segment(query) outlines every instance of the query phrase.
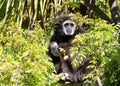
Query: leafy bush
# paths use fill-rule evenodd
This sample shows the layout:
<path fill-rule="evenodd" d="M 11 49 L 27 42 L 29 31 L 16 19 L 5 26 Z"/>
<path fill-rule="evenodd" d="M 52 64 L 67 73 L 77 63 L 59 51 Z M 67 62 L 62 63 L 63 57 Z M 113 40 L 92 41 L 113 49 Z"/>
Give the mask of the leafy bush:
<path fill-rule="evenodd" d="M 119 31 L 115 29 L 115 27 L 111 25 L 107 24 L 106 23 L 106 22 L 100 19 L 97 19 L 95 20 L 87 18 L 85 23 L 84 21 L 83 23 L 87 26 L 88 32 L 89 33 L 81 34 L 77 35 L 74 40 L 73 42 L 73 46 L 71 48 L 71 56 L 77 55 L 73 62 L 72 61 L 73 66 L 79 65 L 83 62 L 86 55 L 89 54 L 91 55 L 90 65 L 86 68 L 90 71 L 88 73 L 83 75 L 85 85 L 86 84 L 95 85 L 96 83 L 97 76 L 99 76 L 100 77 L 103 84 L 106 85 L 118 85 L 120 81 L 119 75 L 120 71 L 120 53 L 119 55 L 120 46 L 118 40 L 119 42 Z M 77 19 L 79 19 L 78 17 Z M 80 20 L 79 22 L 81 22 Z"/>
<path fill-rule="evenodd" d="M 39 85 L 37 86 L 51 85 L 55 85 L 59 86 L 63 85 L 56 82 L 59 80 L 59 76 L 57 76 L 53 74 L 54 68 L 53 64 L 51 63 L 51 59 L 46 55 L 47 47 L 50 36 L 53 27 L 52 23 L 50 26 L 50 20 L 58 15 L 73 12 L 77 14 L 75 21 L 77 20 L 79 25 L 83 24 L 87 26 L 88 31 L 89 32 L 84 34 L 80 34 L 76 36 L 74 41 L 73 42 L 74 46 L 71 47 L 71 55 L 78 54 L 73 62 L 73 66 L 80 65 L 80 64 L 84 59 L 86 54 L 88 54 L 88 53 L 92 55 L 91 62 L 90 60 L 91 65 L 87 68 L 91 70 L 87 74 L 83 75 L 84 80 L 86 81 L 82 84 L 87 84 L 94 85 L 96 82 L 96 76 L 100 76 L 102 83 L 106 86 L 111 86 L 115 85 L 118 86 L 120 83 L 120 76 L 119 78 L 120 70 L 120 53 L 119 55 L 120 49 L 120 29 L 119 31 L 120 25 L 114 27 L 114 26 L 108 24 L 104 21 L 100 19 L 98 19 L 100 15 L 98 15 L 88 7 L 85 11 L 86 11 L 88 16 L 92 17 L 94 19 L 90 19 L 86 16 L 84 17 L 76 13 L 84 10 L 79 8 L 82 4 L 85 5 L 87 0 L 53 0 L 55 1 L 49 0 L 1 0 L 0 3 L 0 59 L 0 84 L 1 86 L 12 85 L 19 85 L 34 86 Z M 105 0 L 93 0 L 93 4 L 95 1 L 95 5 L 104 11 L 109 17 L 112 16 L 110 11 L 111 11 L 109 4 L 109 1 L 113 1 L 111 0 L 107 1 Z M 21 26 L 25 28 L 28 27 L 28 29 L 32 29 L 35 27 L 34 31 L 25 30 L 21 29 L 20 25 Z M 116 0 L 118 3 L 119 8 L 120 6 L 120 0 Z M 13 23 L 13 21 L 18 23 L 17 24 Z M 4 23 L 3 25 L 1 22 L 2 20 Z M 81 85 L 78 82 L 78 86 Z M 41 28 L 43 29 L 45 30 L 41 30 Z M 114 29 L 116 28 L 117 30 Z"/>
<path fill-rule="evenodd" d="M 36 86 L 36 85 L 41 86 L 48 84 L 50 84 L 53 82 L 52 79 L 53 72 L 54 68 L 53 64 L 50 62 L 51 60 L 46 54 L 48 42 L 49 37 L 44 34 L 44 31 L 36 28 L 35 31 L 30 31 L 21 29 L 18 25 L 13 24 L 11 24 L 7 26 L 3 26 L 5 27 L 0 30 L 2 30 L 0 33 L 0 85 L 17 85 Z"/>
<path fill-rule="evenodd" d="M 59 79 L 59 74 L 58 76 L 53 74 L 54 70 L 54 67 L 52 63 L 50 58 L 46 55 L 47 48 L 49 39 L 50 39 L 50 32 L 51 31 L 47 30 L 38 29 L 38 27 L 35 27 L 35 30 L 30 31 L 21 29 L 19 26 L 11 21 L 11 23 L 10 24 L 6 24 L 2 29 L 1 27 L 0 38 L 0 85 L 17 85 L 34 86 L 38 85 L 39 86 L 47 85 L 51 86 L 55 85 L 59 86 L 64 85 L 57 82 Z M 91 63 L 88 67 L 89 72 L 88 72 L 82 76 L 85 81 L 82 83 L 75 84 L 75 86 L 78 85 L 96 85 L 96 79 L 98 75 L 101 78 L 102 84 L 107 85 L 118 85 L 120 81 L 119 75 L 120 71 L 120 63 L 119 59 L 120 55 L 119 53 L 120 49 L 119 41 L 119 29 L 116 30 L 115 27 L 106 23 L 106 22 L 100 19 L 95 19 L 95 20 L 87 18 L 87 16 L 83 17 L 78 13 L 76 15 L 75 21 L 77 20 L 80 25 L 84 24 L 87 28 L 85 29 L 88 29 L 88 33 L 82 34 L 77 35 L 74 40 L 73 43 L 74 46 L 71 47 L 71 56 L 77 53 L 76 59 L 72 62 L 73 66 L 80 65 L 84 59 L 86 54 L 91 54 L 92 56 L 90 63 Z M 51 30 L 53 30 L 49 28 L 54 27 L 46 23 L 47 28 Z M 74 84 L 69 84 L 66 86 L 74 86 Z M 116 28 L 119 27 L 119 23 L 117 27 L 116 25 Z"/>

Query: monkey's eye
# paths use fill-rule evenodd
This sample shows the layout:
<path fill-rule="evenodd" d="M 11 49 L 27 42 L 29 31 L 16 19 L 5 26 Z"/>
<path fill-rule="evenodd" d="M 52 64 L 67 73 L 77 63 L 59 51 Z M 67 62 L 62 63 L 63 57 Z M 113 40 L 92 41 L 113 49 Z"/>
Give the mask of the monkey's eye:
<path fill-rule="evenodd" d="M 69 25 L 73 27 L 75 25 L 72 23 Z"/>
<path fill-rule="evenodd" d="M 69 25 L 70 24 L 66 23 L 64 25 L 65 27 Z"/>

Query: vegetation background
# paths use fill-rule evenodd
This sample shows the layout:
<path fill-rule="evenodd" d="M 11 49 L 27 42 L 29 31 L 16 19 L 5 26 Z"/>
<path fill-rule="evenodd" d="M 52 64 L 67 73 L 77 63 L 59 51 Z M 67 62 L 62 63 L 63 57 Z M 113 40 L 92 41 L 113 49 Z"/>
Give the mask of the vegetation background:
<path fill-rule="evenodd" d="M 76 14 L 76 19 L 79 25 L 85 25 L 89 32 L 89 33 L 77 35 L 73 42 L 75 46 L 71 47 L 71 55 L 76 54 L 74 53 L 80 52 L 76 58 L 73 62 L 73 66 L 78 65 L 84 60 L 84 56 L 89 53 L 93 54 L 92 55 L 91 64 L 88 69 L 92 70 L 86 74 L 82 76 L 84 80 L 82 83 L 78 83 L 77 86 L 88 85 L 93 86 L 98 84 L 99 86 L 102 84 L 105 86 L 116 86 L 120 85 L 120 41 L 120 9 L 119 11 L 120 5 L 120 0 L 0 0 L 0 86 L 62 86 L 63 84 L 58 83 L 60 76 L 54 74 L 55 70 L 50 58 L 46 55 L 47 47 L 51 36 L 53 33 L 55 20 L 59 15 L 64 14 L 72 13 Z M 68 86 L 72 86 L 75 84 L 68 84 Z"/>

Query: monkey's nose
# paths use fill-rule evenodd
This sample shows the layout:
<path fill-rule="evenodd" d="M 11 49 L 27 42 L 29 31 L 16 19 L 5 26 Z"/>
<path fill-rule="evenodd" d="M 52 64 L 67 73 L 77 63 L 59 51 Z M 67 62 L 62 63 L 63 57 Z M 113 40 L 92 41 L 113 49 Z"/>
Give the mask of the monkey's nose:
<path fill-rule="evenodd" d="M 69 28 L 65 31 L 68 33 L 72 33 L 72 29 Z"/>

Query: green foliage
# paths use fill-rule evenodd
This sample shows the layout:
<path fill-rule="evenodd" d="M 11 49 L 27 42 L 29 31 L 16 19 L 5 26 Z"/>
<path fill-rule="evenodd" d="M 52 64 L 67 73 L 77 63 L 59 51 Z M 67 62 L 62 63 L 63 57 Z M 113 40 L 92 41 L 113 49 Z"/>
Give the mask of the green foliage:
<path fill-rule="evenodd" d="M 111 52 L 110 60 L 109 61 L 105 66 L 105 73 L 103 77 L 104 77 L 104 82 L 106 85 L 113 86 L 111 85 L 118 86 L 120 83 L 120 77 L 118 76 L 120 73 L 120 52 L 119 54 L 120 50 L 120 34 L 119 36 L 120 32 L 120 28 L 119 30 L 120 24 L 118 24 L 117 26 L 116 24 L 117 33 L 116 34 L 119 38 L 118 39 L 119 45 L 116 45 L 113 52 Z"/>
<path fill-rule="evenodd" d="M 44 30 L 38 30 L 37 27 L 35 31 L 30 31 L 26 30 L 24 31 L 17 25 L 8 25 L 7 27 L 5 26 L 0 33 L 0 85 L 16 85 L 34 86 L 38 85 L 39 86 L 43 86 L 47 84 L 49 85 L 50 84 L 54 81 L 52 81 L 53 74 L 52 74 L 54 69 L 53 64 L 49 61 L 51 60 L 46 54 L 48 42 L 49 37 L 46 37 L 43 31 Z"/>
<path fill-rule="evenodd" d="M 105 82 L 102 84 L 108 84 L 109 82 L 109 86 L 112 83 L 118 85 L 119 81 L 120 83 L 119 72 L 120 66 L 120 62 L 119 58 L 120 56 L 119 52 L 120 48 L 119 49 L 120 46 L 118 42 L 119 38 L 119 34 L 117 30 L 112 25 L 106 24 L 106 22 L 102 20 L 98 19 L 96 20 L 88 19 L 88 17 L 85 23 L 87 24 L 87 28 L 89 32 L 90 33 L 81 34 L 77 35 L 74 40 L 73 42 L 73 46 L 71 48 L 71 56 L 74 56 L 75 58 L 73 62 L 72 61 L 73 66 L 80 65 L 84 60 L 86 55 L 89 54 L 92 56 L 90 63 L 90 65 L 86 68 L 90 71 L 86 74 L 85 73 L 83 77 L 85 80 L 84 84 L 85 83 L 89 84 L 88 83 L 92 85 L 96 83 L 96 77 L 99 76 L 100 76 L 102 81 Z M 116 73 L 115 71 L 116 69 Z"/>
<path fill-rule="evenodd" d="M 90 63 L 92 63 L 88 67 L 88 72 L 82 76 L 85 80 L 83 84 L 83 85 L 96 85 L 96 79 L 98 75 L 102 81 L 103 85 L 108 86 L 118 86 L 120 83 L 120 53 L 119 55 L 120 49 L 120 24 L 119 24 L 114 27 L 112 25 L 106 24 L 106 22 L 100 19 L 98 15 L 94 14 L 93 17 L 96 20 L 90 19 L 86 16 L 82 16 L 75 10 L 79 8 L 81 3 L 85 5 L 84 0 L 0 0 L 0 19 L 2 22 L 0 21 L 0 86 L 4 86 L 8 85 L 11 86 L 15 85 L 17 86 L 21 85 L 30 86 L 47 86 L 45 85 L 54 86 L 60 86 L 64 85 L 57 82 L 58 81 L 60 77 L 59 75 L 55 75 L 53 74 L 54 68 L 53 63 L 52 65 L 51 60 L 46 54 L 48 43 L 50 39 L 51 31 L 52 33 L 54 28 L 53 24 L 51 24 L 51 20 L 55 17 L 61 14 L 69 13 L 72 11 L 76 13 L 76 18 L 72 20 L 76 21 L 80 25 L 86 25 L 88 30 L 88 33 L 76 35 L 75 40 L 74 39 L 73 43 L 74 47 L 73 45 L 70 50 L 71 57 L 72 56 L 76 55 L 74 61 L 72 62 L 73 66 L 77 66 L 84 61 L 85 57 L 87 54 L 91 54 L 92 57 Z M 96 0 L 95 3 L 97 6 L 109 16 L 111 16 L 110 14 L 110 10 L 108 4 L 108 0 Z M 77 86 L 82 85 L 82 83 L 77 83 L 79 84 L 69 84 L 65 86 Z M 32 31 L 26 30 L 25 29 L 27 27 L 30 29 L 36 28 Z M 118 4 L 120 4 L 120 0 L 117 0 Z M 22 25 L 24 29 L 21 28 Z M 54 20 L 52 23 L 55 23 Z"/>
<path fill-rule="evenodd" d="M 109 3 L 108 4 L 109 0 L 97 0 L 95 4 L 106 14 L 108 14 L 106 15 L 110 17 L 110 14 Z"/>

